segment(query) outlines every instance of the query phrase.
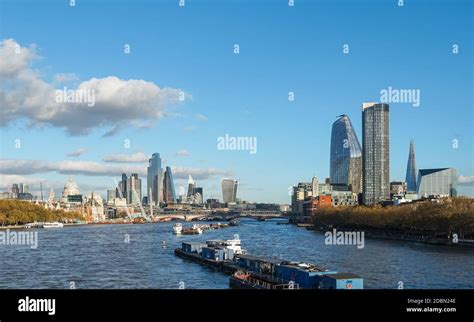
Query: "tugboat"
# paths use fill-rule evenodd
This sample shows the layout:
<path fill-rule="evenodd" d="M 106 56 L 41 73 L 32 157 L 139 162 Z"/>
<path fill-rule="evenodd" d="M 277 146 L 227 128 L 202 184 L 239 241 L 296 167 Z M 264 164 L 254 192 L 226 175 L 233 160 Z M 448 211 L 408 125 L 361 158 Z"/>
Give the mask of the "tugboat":
<path fill-rule="evenodd" d="M 183 228 L 181 223 L 176 223 L 178 224 L 173 225 L 173 233 L 176 234 L 181 234 L 183 229 Z"/>

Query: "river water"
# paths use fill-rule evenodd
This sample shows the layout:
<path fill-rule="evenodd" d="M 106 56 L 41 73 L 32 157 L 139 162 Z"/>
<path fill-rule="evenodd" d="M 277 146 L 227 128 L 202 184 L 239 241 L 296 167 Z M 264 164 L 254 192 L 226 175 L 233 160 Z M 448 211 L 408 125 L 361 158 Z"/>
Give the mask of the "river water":
<path fill-rule="evenodd" d="M 263 222 L 248 219 L 242 220 L 240 226 L 205 232 L 201 235 L 177 236 L 172 234 L 172 223 L 116 225 L 90 225 L 38 230 L 38 249 L 27 246 L 0 245 L 0 288 L 114 288 L 188 288 L 215 289 L 228 288 L 228 276 L 174 256 L 173 250 L 183 241 L 204 241 L 208 239 L 231 239 L 237 233 L 242 241 L 242 246 L 249 254 L 315 263 L 340 272 L 352 272 L 364 278 L 364 288 L 396 289 L 402 282 L 405 289 L 422 288 L 474 288 L 474 250 L 470 248 L 456 248 L 386 240 L 366 239 L 364 249 L 346 245 L 325 245 L 325 237 L 323 233 L 308 230 L 290 225 L 277 225 L 275 220 Z"/>

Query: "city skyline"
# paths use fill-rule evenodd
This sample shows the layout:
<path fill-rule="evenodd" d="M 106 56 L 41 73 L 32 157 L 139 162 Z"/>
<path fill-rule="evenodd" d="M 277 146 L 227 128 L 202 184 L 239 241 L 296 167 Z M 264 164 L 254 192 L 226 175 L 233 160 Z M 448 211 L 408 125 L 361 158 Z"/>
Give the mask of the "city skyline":
<path fill-rule="evenodd" d="M 1 135 L 0 190 L 6 190 L 13 183 L 26 183 L 36 195 L 41 181 L 46 192 L 52 187 L 57 195 L 72 174 L 83 192 L 96 191 L 104 195 L 122 173 L 137 173 L 145 182 L 148 160 L 152 153 L 159 152 L 165 165 L 171 166 L 176 188 L 186 187 L 189 174 L 198 180 L 207 198 L 221 198 L 220 178 L 231 177 L 239 180 L 239 197 L 248 201 L 289 203 L 288 187 L 316 176 L 321 180 L 331 175 L 329 169 L 331 125 L 338 114 L 350 116 L 356 137 L 362 138 L 360 103 L 367 101 L 381 101 L 381 91 L 388 89 L 421 89 L 418 103 L 390 102 L 390 181 L 404 181 L 406 173 L 406 147 L 411 138 L 417 142 L 417 166 L 421 169 L 444 167 L 456 168 L 460 177 L 457 194 L 474 196 L 474 176 L 472 155 L 472 92 L 469 72 L 472 68 L 472 43 L 469 39 L 469 10 L 449 4 L 413 4 L 409 11 L 390 3 L 348 4 L 344 13 L 329 2 L 298 2 L 293 9 L 260 1 L 253 5 L 251 16 L 260 19 L 259 23 L 228 22 L 235 13 L 248 14 L 247 9 L 235 4 L 190 4 L 183 8 L 171 3 L 147 4 L 151 9 L 143 12 L 120 3 L 112 5 L 84 1 L 73 8 L 52 3 L 31 3 L 31 13 L 11 0 L 2 4 L 9 11 L 0 41 L 1 74 L 6 82 L 0 89 L 11 100 L 3 102 Z M 68 112 L 67 104 L 34 105 L 38 98 L 32 92 L 45 94 L 65 88 L 95 90 L 95 106 L 81 105 L 88 113 Z M 254 155 L 246 151 L 217 149 L 218 138 L 228 136 L 258 137 L 258 149 Z M 10 83 L 24 81 L 19 93 L 30 98 L 29 105 L 15 100 L 17 96 L 8 90 Z M 64 30 L 80 30 L 91 37 L 80 37 L 64 46 Z M 382 15 L 387 23 L 379 30 L 374 30 L 368 22 L 373 15 Z M 200 21 L 205 21 L 191 42 L 187 32 Z M 416 28 L 421 15 L 430 29 Z M 417 58 L 420 52 L 431 52 L 421 63 Z M 384 60 L 373 55 L 378 49 L 386 53 Z M 143 103 L 136 101 L 132 93 L 141 92 Z M 130 16 L 128 23 L 113 18 L 125 15 Z M 137 34 L 129 30 L 129 23 L 143 32 Z M 337 26 L 328 17 L 340 15 Z M 102 93 L 109 90 L 117 96 L 104 97 Z M 459 44 L 459 53 L 453 54 L 453 44 Z M 159 15 L 159 22 L 144 23 Z M 445 113 L 448 108 L 456 107 L 456 113 Z M 315 27 L 325 31 L 314 35 Z M 142 195 L 148 195 L 144 181 Z M 396 24 L 401 19 L 407 21 L 406 25 Z M 214 23 L 219 23 L 221 30 L 215 30 Z M 153 31 L 166 29 L 167 33 Z"/>

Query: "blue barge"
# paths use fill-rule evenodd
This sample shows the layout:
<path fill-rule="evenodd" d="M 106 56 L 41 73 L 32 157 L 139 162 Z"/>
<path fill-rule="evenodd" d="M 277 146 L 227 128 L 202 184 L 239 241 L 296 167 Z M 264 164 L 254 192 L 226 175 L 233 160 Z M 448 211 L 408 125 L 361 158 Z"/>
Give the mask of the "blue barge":
<path fill-rule="evenodd" d="M 229 282 L 231 288 L 281 289 L 363 289 L 363 278 L 351 273 L 339 273 L 333 270 L 329 270 L 321 266 L 313 264 L 261 257 L 250 255 L 240 247 L 240 240 L 210 240 L 205 243 L 183 242 L 181 248 L 175 249 L 175 255 L 215 269 L 231 275 Z"/>

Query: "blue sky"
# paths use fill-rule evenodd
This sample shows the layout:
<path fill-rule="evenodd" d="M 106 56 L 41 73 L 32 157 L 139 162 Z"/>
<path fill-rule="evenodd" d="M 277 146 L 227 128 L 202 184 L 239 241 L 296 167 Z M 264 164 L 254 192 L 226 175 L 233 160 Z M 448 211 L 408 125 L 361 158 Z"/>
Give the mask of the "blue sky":
<path fill-rule="evenodd" d="M 1 126 L 2 159 L 35 161 L 42 163 L 90 161 L 111 166 L 102 160 L 106 155 L 160 152 L 164 165 L 179 167 L 176 185 L 185 185 L 186 169 L 195 169 L 198 185 L 203 185 L 205 198 L 221 196 L 219 185 L 222 177 L 232 176 L 242 182 L 237 196 L 252 201 L 289 203 L 288 187 L 315 175 L 322 179 L 329 176 L 329 148 L 332 123 L 340 113 L 349 115 L 361 141 L 361 103 L 380 100 L 380 91 L 389 87 L 401 89 L 420 89 L 421 105 L 417 107 L 404 103 L 390 104 L 390 140 L 391 181 L 404 180 L 410 140 L 414 138 L 417 168 L 455 167 L 464 180 L 458 191 L 474 197 L 473 106 L 473 49 L 472 1 L 406 1 L 403 7 L 397 6 L 397 1 L 312 1 L 296 0 L 293 8 L 284 1 L 205 1 L 187 0 L 183 8 L 177 1 L 98 1 L 76 0 L 76 7 L 70 7 L 67 1 L 24 1 L 0 0 L 0 41 L 11 38 L 23 48 L 36 44 L 36 57 L 29 65 L 45 83 L 52 84 L 55 74 L 72 73 L 76 79 L 64 84 L 71 88 L 91 79 L 113 76 L 125 81 L 132 79 L 152 82 L 157 86 L 186 92 L 186 101 L 166 107 L 166 115 L 150 120 L 152 127 L 137 128 L 136 124 L 120 123 L 120 131 L 111 136 L 102 137 L 114 124 L 100 111 L 105 120 L 85 135 L 69 134 L 66 123 L 78 121 L 73 119 L 51 122 L 43 118 L 18 115 Z M 62 174 L 43 166 L 35 170 L 3 168 L 4 184 L 22 176 L 46 181 L 57 189 L 73 174 L 82 190 L 113 188 L 113 176 L 85 175 L 83 171 Z M 246 151 L 222 151 L 217 149 L 217 138 L 223 135 L 257 137 L 257 154 L 250 154 Z M 78 157 L 67 157 L 68 153 L 81 148 L 88 150 Z M 295 101 L 288 101 L 288 91 L 295 92 Z M 16 150 L 14 143 L 19 137 L 23 146 Z M 130 54 L 124 54 L 124 44 L 130 44 Z M 179 150 L 187 150 L 188 156 L 175 155 Z M 234 44 L 240 45 L 240 54 L 234 54 Z M 349 54 L 343 54 L 343 44 L 349 45 Z M 459 46 L 458 55 L 452 52 L 453 43 Z M 124 148 L 123 140 L 130 140 L 130 149 Z M 453 148 L 453 140 L 458 140 L 458 148 Z M 135 163 L 131 166 L 142 166 L 146 163 Z M 5 84 L 0 90 L 9 91 Z M 134 111 L 135 106 L 124 106 Z"/>

